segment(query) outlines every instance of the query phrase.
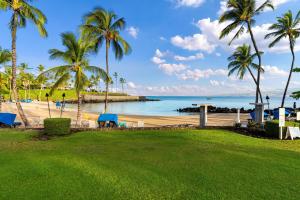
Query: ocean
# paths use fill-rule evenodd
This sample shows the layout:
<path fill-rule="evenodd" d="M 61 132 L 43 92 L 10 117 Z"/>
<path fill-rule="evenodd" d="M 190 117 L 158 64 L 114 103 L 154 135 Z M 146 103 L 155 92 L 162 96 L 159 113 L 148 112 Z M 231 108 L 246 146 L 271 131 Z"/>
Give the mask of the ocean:
<path fill-rule="evenodd" d="M 251 97 L 223 96 L 207 97 L 187 96 L 149 96 L 146 98 L 161 100 L 159 101 L 135 102 L 109 103 L 108 112 L 111 113 L 130 115 L 162 116 L 177 116 L 190 115 L 190 113 L 180 113 L 175 111 L 180 108 L 193 107 L 192 104 L 210 104 L 217 107 L 240 108 L 250 109 L 254 106 L 249 104 L 255 102 L 255 97 Z M 102 113 L 104 109 L 104 103 L 97 103 L 95 104 L 86 104 L 82 105 L 82 109 L 87 112 Z M 281 97 L 270 97 L 270 108 L 276 108 L 280 106 L 281 102 Z M 297 101 L 289 97 L 286 100 L 286 107 L 293 107 L 293 103 Z M 69 107 L 76 108 L 76 105 L 66 105 Z"/>

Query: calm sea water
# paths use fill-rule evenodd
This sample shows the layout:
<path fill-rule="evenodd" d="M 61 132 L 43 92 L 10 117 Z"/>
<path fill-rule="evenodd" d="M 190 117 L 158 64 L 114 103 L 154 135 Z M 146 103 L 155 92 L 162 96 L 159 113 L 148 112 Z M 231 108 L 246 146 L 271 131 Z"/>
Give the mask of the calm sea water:
<path fill-rule="evenodd" d="M 190 115 L 187 113 L 178 113 L 176 110 L 180 108 L 192 107 L 192 104 L 201 104 L 205 103 L 210 104 L 217 107 L 240 108 L 244 107 L 245 109 L 254 108 L 249 104 L 255 101 L 255 97 L 238 97 L 234 96 L 210 97 L 183 96 L 182 96 L 150 96 L 147 98 L 153 99 L 157 99 L 161 101 L 137 102 L 109 103 L 109 112 L 111 113 L 133 115 L 138 115 L 161 116 L 171 116 Z M 82 107 L 84 111 L 90 112 L 99 113 L 103 112 L 104 108 L 104 103 L 98 103 L 96 104 L 84 104 Z M 270 108 L 276 108 L 280 106 L 281 102 L 281 97 L 271 97 L 270 104 Z M 295 101 L 291 98 L 287 98 L 286 107 L 292 107 Z M 68 105 L 68 107 L 72 107 L 76 108 L 76 105 Z"/>

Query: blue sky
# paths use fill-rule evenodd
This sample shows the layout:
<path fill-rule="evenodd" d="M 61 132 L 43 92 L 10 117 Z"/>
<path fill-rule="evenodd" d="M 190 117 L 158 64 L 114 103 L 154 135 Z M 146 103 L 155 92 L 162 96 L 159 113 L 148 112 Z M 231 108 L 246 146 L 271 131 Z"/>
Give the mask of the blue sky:
<path fill-rule="evenodd" d="M 127 22 L 127 28 L 122 34 L 127 41 L 131 44 L 133 51 L 130 55 L 125 57 L 121 62 L 114 61 L 114 56 L 110 57 L 111 72 L 117 72 L 128 81 L 126 90 L 132 94 L 148 95 L 254 95 L 255 88 L 251 79 L 247 76 L 243 81 L 227 77 L 227 58 L 230 54 L 234 46 L 250 42 L 247 33 L 243 36 L 230 47 L 227 45 L 228 39 L 221 40 L 216 39 L 223 25 L 217 23 L 219 14 L 224 7 L 224 1 L 210 0 L 99 0 L 40 0 L 33 3 L 44 12 L 48 19 L 47 29 L 49 34 L 47 39 L 40 38 L 35 28 L 29 23 L 26 29 L 18 30 L 18 63 L 25 62 L 35 69 L 40 63 L 50 68 L 61 63 L 57 61 L 49 60 L 48 50 L 52 48 L 62 48 L 60 34 L 67 31 L 78 32 L 78 27 L 82 21 L 82 16 L 95 7 L 100 6 L 114 11 L 120 16 L 125 18 Z M 275 48 L 271 50 L 267 48 L 268 41 L 262 39 L 267 32 L 268 25 L 274 22 L 275 18 L 290 9 L 296 14 L 299 8 L 300 0 L 273 0 L 276 7 L 275 11 L 267 11 L 257 18 L 257 23 L 254 29 L 260 48 L 265 52 L 263 63 L 266 72 L 263 77 L 262 88 L 265 94 L 278 95 L 282 93 L 291 61 L 291 57 L 288 48 L 287 41 L 283 41 Z M 10 48 L 11 37 L 7 26 L 11 13 L 0 12 L 0 45 L 4 48 Z M 104 48 L 98 55 L 90 57 L 92 64 L 104 67 L 105 61 Z M 300 74 L 294 74 L 291 86 L 291 92 L 300 87 Z M 296 66 L 300 65 L 300 38 L 296 46 L 297 55 Z"/>

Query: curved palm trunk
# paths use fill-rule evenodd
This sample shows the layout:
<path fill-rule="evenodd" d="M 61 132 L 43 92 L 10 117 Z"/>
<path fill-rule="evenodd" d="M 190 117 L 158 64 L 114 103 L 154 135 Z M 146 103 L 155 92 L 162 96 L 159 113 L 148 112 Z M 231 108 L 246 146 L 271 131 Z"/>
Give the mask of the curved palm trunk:
<path fill-rule="evenodd" d="M 257 81 L 252 71 L 248 66 L 247 68 L 249 72 L 250 72 L 251 76 L 253 79 L 256 85 L 257 85 Z M 263 99 L 262 94 L 259 86 L 258 90 L 261 102 L 263 102 Z"/>
<path fill-rule="evenodd" d="M 109 83 L 107 79 L 106 83 L 106 87 L 105 100 L 105 106 L 104 110 L 105 114 L 107 112 L 108 104 L 108 97 Z M 107 39 L 106 44 L 106 72 L 109 77 L 109 66 L 108 62 L 109 46 L 109 42 Z"/>
<path fill-rule="evenodd" d="M 258 103 L 259 96 L 260 84 L 260 80 L 262 65 L 262 59 L 257 46 L 253 33 L 251 27 L 250 22 L 248 22 L 247 25 L 248 25 L 248 29 L 250 33 L 251 39 L 257 55 L 258 56 L 259 64 L 259 68 L 257 74 L 256 94 L 256 99 L 255 103 Z M 261 99 L 261 103 L 263 103 L 263 99 Z"/>
<path fill-rule="evenodd" d="M 292 62 L 290 71 L 287 83 L 285 89 L 283 96 L 282 101 L 281 107 L 284 107 L 285 103 L 286 96 L 290 82 L 292 75 L 294 67 L 295 59 L 295 57 L 294 48 L 292 44 L 291 39 L 290 40 L 290 48 L 292 55 Z"/>
<path fill-rule="evenodd" d="M 16 102 L 16 106 L 21 119 L 23 122 L 25 126 L 25 127 L 29 125 L 29 123 L 25 115 L 22 107 L 19 101 L 19 97 L 17 89 L 16 76 L 17 76 L 16 72 L 17 68 L 16 59 L 16 40 L 17 28 L 16 24 L 13 24 L 12 27 L 11 33 L 12 37 L 12 85 L 13 95 Z M 15 14 L 13 14 L 14 22 L 15 23 L 16 23 L 17 19 L 17 15 Z"/>
<path fill-rule="evenodd" d="M 78 106 L 77 115 L 77 119 L 76 126 L 78 126 L 78 128 L 81 124 L 81 111 L 82 97 L 80 93 L 80 92 L 77 94 L 78 98 Z"/>

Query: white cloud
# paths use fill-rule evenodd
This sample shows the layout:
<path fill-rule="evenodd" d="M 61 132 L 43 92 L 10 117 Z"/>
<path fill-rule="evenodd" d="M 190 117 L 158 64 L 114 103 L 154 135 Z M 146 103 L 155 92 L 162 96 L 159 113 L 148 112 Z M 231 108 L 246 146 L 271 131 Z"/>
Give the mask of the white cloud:
<path fill-rule="evenodd" d="M 166 60 L 160 58 L 160 57 L 155 56 L 151 59 L 153 63 L 157 64 L 161 64 L 166 62 Z"/>
<path fill-rule="evenodd" d="M 192 7 L 196 8 L 202 5 L 205 1 L 206 0 L 176 0 L 176 5 L 179 7 Z"/>
<path fill-rule="evenodd" d="M 228 10 L 227 5 L 227 0 L 221 0 L 220 3 L 220 8 L 218 12 L 219 16 L 220 15 L 226 11 Z M 276 8 L 281 5 L 290 1 L 292 0 L 273 0 L 272 2 L 274 7 Z M 263 4 L 266 0 L 257 0 L 257 7 Z M 266 9 L 266 11 L 270 11 L 272 9 Z"/>
<path fill-rule="evenodd" d="M 161 41 L 166 41 L 166 38 L 162 36 L 159 38 Z"/>
<path fill-rule="evenodd" d="M 249 34 L 246 32 L 233 42 L 231 46 L 227 45 L 234 36 L 235 32 L 231 33 L 226 37 L 221 40 L 219 38 L 221 31 L 225 28 L 228 23 L 219 24 L 218 20 L 213 21 L 209 18 L 205 18 L 207 19 L 202 19 L 197 22 L 196 26 L 200 29 L 202 37 L 206 39 L 205 42 L 209 47 L 215 47 L 211 49 L 213 51 L 216 47 L 220 47 L 226 50 L 231 50 L 244 43 L 248 44 L 252 44 Z M 259 41 L 258 44 L 260 50 L 265 52 L 278 53 L 289 52 L 289 42 L 287 38 L 278 43 L 275 47 L 271 48 L 268 47 L 272 40 L 272 39 L 265 40 L 264 38 L 267 33 L 269 33 L 268 27 L 269 28 L 271 24 L 263 24 L 258 26 L 253 27 L 253 31 L 255 36 L 256 41 Z M 300 43 L 297 43 L 295 47 L 295 51 L 300 51 Z"/>
<path fill-rule="evenodd" d="M 159 65 L 159 69 L 160 69 L 168 75 L 172 75 L 183 71 L 183 70 L 187 69 L 187 66 L 183 64 L 174 64 L 164 63 Z"/>
<path fill-rule="evenodd" d="M 136 39 L 138 37 L 139 29 L 135 27 L 132 26 L 128 28 L 127 31 L 129 35 Z"/>
<path fill-rule="evenodd" d="M 217 52 L 216 55 L 218 57 L 222 56 L 220 55 L 222 54 Z"/>
<path fill-rule="evenodd" d="M 207 52 L 210 53 L 214 51 L 216 47 L 217 46 L 209 42 L 207 36 L 202 34 L 193 34 L 195 35 L 191 36 L 182 37 L 178 35 L 171 38 L 171 43 L 174 45 L 183 49 L 194 51 L 202 50 Z"/>
<path fill-rule="evenodd" d="M 286 77 L 290 74 L 288 72 L 279 68 L 275 66 L 274 66 L 266 65 L 268 66 L 263 66 L 264 69 L 266 74 L 273 76 L 279 76 Z"/>
<path fill-rule="evenodd" d="M 138 87 L 132 82 L 128 82 L 127 85 L 129 89 L 136 89 Z"/>
<path fill-rule="evenodd" d="M 195 55 L 185 57 L 183 56 L 175 55 L 174 58 L 176 61 L 191 61 L 201 59 L 205 58 L 203 57 L 205 56 L 201 53 L 198 53 Z"/>
<path fill-rule="evenodd" d="M 209 69 L 203 69 L 205 70 L 196 69 L 190 70 L 192 69 L 187 69 L 181 73 L 177 74 L 177 77 L 182 80 L 193 80 L 197 81 L 202 78 L 208 78 L 212 76 L 227 76 L 228 73 L 227 70 L 221 69 L 215 69 L 217 70 Z"/>

